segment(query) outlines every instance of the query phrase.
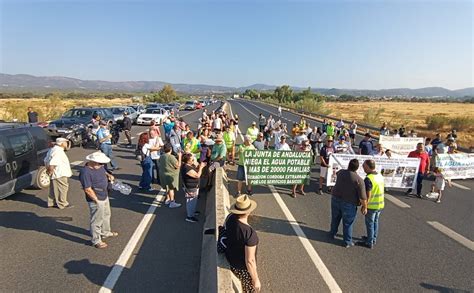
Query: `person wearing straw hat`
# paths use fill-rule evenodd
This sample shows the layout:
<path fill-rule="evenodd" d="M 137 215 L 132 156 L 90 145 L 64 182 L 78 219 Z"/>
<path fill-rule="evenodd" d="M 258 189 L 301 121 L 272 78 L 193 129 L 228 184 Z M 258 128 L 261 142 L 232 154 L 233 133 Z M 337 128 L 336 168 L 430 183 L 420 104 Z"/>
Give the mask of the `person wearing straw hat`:
<path fill-rule="evenodd" d="M 102 249 L 107 247 L 107 244 L 102 240 L 108 237 L 117 237 L 119 233 L 111 231 L 110 223 L 111 213 L 110 204 L 108 196 L 108 183 L 113 181 L 114 177 L 105 170 L 104 166 L 110 162 L 110 158 L 101 152 L 95 152 L 85 157 L 88 162 L 80 171 L 80 181 L 85 193 L 86 200 L 89 206 L 90 214 L 90 228 L 92 239 L 92 245 L 97 248 Z"/>
<path fill-rule="evenodd" d="M 72 207 L 67 201 L 68 187 L 69 187 L 68 178 L 72 176 L 69 160 L 65 152 L 68 147 L 69 140 L 65 138 L 57 138 L 55 142 L 55 146 L 50 149 L 44 160 L 47 172 L 51 179 L 50 184 L 50 191 L 48 195 L 48 202 L 47 204 L 48 208 L 54 207 L 55 205 L 60 209 Z"/>
<path fill-rule="evenodd" d="M 236 198 L 236 202 L 229 209 L 230 214 L 225 223 L 226 235 L 227 237 L 225 254 L 230 266 L 231 270 L 241 282 L 243 292 L 259 292 L 261 288 L 261 284 L 258 275 L 257 270 L 256 253 L 259 240 L 257 233 L 248 223 L 248 218 L 250 214 L 258 205 L 255 201 L 250 199 L 248 195 L 242 195 Z"/>

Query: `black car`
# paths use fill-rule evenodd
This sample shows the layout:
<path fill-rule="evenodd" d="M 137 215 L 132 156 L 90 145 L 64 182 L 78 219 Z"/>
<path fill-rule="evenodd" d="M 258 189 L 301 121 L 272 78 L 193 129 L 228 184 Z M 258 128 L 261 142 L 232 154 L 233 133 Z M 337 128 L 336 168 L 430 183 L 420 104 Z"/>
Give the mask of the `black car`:
<path fill-rule="evenodd" d="M 96 115 L 96 114 L 100 116 L 102 120 L 107 121 L 112 124 L 114 123 L 114 116 L 110 109 L 106 108 L 99 108 L 86 107 L 82 108 L 74 108 L 66 111 L 60 119 L 52 121 L 49 123 L 47 128 L 45 128 L 48 132 L 50 136 L 57 137 L 68 135 L 69 133 L 73 132 L 73 127 L 80 124 L 87 125 L 92 121 L 92 117 Z"/>
<path fill-rule="evenodd" d="M 0 199 L 32 186 L 39 188 L 47 188 L 50 183 L 50 179 L 46 172 L 44 164 L 44 159 L 48 152 L 51 141 L 50 138 L 42 128 L 31 124 L 11 123 L 0 123 Z"/>

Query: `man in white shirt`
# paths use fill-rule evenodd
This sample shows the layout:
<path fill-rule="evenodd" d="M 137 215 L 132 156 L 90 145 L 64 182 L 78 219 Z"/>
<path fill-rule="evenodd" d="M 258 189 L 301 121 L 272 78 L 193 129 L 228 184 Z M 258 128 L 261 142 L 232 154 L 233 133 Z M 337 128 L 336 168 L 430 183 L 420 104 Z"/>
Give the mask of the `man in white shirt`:
<path fill-rule="evenodd" d="M 308 140 L 308 138 L 305 132 L 305 130 L 301 129 L 298 134 L 295 138 L 295 149 L 303 143 L 303 142 Z"/>
<path fill-rule="evenodd" d="M 347 154 L 354 154 L 354 152 L 350 144 L 350 143 L 347 142 L 345 136 L 341 135 L 339 138 L 339 141 L 334 144 L 334 147 L 336 151 L 336 153 Z"/>
<path fill-rule="evenodd" d="M 267 125 L 266 125 L 268 129 L 273 129 L 275 124 L 275 120 L 273 119 L 272 115 L 270 115 L 267 121 Z"/>
<path fill-rule="evenodd" d="M 280 143 L 280 140 L 282 136 L 286 133 L 286 129 L 284 129 L 281 127 L 281 123 L 279 124 L 277 124 L 277 126 L 275 130 L 274 129 L 272 133 L 274 137 L 274 144 L 275 146 Z"/>
<path fill-rule="evenodd" d="M 275 150 L 282 151 L 291 151 L 290 147 L 286 142 L 286 138 L 285 136 L 281 136 L 280 141 L 279 143 L 275 145 Z"/>
<path fill-rule="evenodd" d="M 280 118 L 282 115 L 282 110 L 281 106 L 278 106 L 278 114 Z"/>
<path fill-rule="evenodd" d="M 49 150 L 44 160 L 47 170 L 47 174 L 51 177 L 50 186 L 50 190 L 48 196 L 48 209 L 56 206 L 61 209 L 72 207 L 67 200 L 68 186 L 69 188 L 68 178 L 72 176 L 69 160 L 64 150 L 67 149 L 69 141 L 64 138 L 57 138 L 56 141 L 55 146 Z"/>
<path fill-rule="evenodd" d="M 216 134 L 220 133 L 222 130 L 222 118 L 221 120 L 220 116 L 217 116 L 213 121 L 212 126 L 213 124 L 213 129 Z"/>

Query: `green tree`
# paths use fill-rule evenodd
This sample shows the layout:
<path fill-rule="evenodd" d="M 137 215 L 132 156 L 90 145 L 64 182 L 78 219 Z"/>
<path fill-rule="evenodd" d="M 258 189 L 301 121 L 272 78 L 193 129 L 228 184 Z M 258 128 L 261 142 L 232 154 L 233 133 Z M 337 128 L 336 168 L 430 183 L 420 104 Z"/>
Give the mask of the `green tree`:
<path fill-rule="evenodd" d="M 293 100 L 293 91 L 289 85 L 284 85 L 280 87 L 277 87 L 274 91 L 274 96 L 279 102 L 280 103 L 288 102 Z"/>
<path fill-rule="evenodd" d="M 175 91 L 171 85 L 166 85 L 157 93 L 153 93 L 151 96 L 151 100 L 155 101 L 156 102 L 167 103 L 172 102 L 175 98 L 176 100 L 177 95 Z"/>

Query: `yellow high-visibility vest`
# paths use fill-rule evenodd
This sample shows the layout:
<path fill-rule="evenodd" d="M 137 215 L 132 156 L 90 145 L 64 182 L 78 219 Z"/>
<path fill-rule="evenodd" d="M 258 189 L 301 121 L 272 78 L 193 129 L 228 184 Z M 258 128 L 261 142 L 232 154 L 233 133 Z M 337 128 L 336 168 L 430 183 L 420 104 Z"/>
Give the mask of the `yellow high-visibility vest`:
<path fill-rule="evenodd" d="M 371 195 L 369 199 L 367 208 L 370 209 L 375 210 L 379 210 L 384 208 L 384 177 L 380 174 L 368 174 L 367 177 L 371 182 L 372 184 Z"/>

